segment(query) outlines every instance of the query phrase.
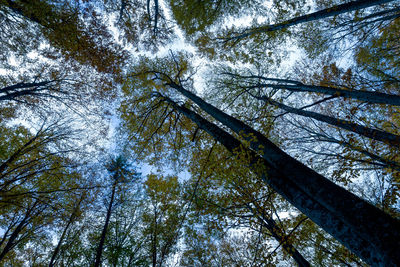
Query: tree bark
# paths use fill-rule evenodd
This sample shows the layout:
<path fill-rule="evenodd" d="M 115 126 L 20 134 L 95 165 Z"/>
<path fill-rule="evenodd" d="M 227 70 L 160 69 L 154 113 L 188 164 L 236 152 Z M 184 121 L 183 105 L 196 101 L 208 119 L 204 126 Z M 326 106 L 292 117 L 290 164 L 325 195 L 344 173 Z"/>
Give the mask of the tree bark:
<path fill-rule="evenodd" d="M 239 41 L 245 38 L 255 34 L 271 32 L 285 29 L 302 23 L 309 22 L 326 18 L 357 10 L 363 9 L 374 6 L 386 3 L 392 2 L 394 0 L 358 0 L 338 5 L 315 12 L 297 17 L 275 24 L 269 25 L 265 25 L 258 27 L 252 28 L 247 30 L 243 33 L 232 37 L 226 38 L 226 41 L 234 40 Z"/>
<path fill-rule="evenodd" d="M 94 267 L 98 267 L 101 266 L 101 258 L 103 250 L 103 248 L 106 236 L 108 226 L 111 215 L 112 207 L 114 199 L 117 181 L 117 179 L 115 179 L 115 180 L 112 187 L 112 193 L 109 205 L 107 211 L 107 213 L 105 223 L 102 231 L 100 241 L 97 250 L 96 257 L 94 265 Z"/>
<path fill-rule="evenodd" d="M 250 143 L 250 147 L 262 155 L 262 162 L 269 170 L 260 175 L 262 179 L 296 207 L 361 258 L 373 265 L 383 264 L 387 266 L 395 266 L 400 260 L 400 256 L 394 248 L 400 247 L 400 222 L 377 208 L 335 184 L 286 154 L 260 133 L 236 119 L 224 113 L 175 83 L 167 84 L 190 99 L 205 111 L 223 124 L 244 137 Z M 206 131 L 231 151 L 240 147 L 240 143 L 230 135 L 221 130 L 209 129 L 215 126 L 184 107 L 175 104 L 174 107 L 196 123 L 201 128 Z M 249 149 L 248 153 L 255 153 Z M 261 160 L 254 155 L 254 159 Z"/>

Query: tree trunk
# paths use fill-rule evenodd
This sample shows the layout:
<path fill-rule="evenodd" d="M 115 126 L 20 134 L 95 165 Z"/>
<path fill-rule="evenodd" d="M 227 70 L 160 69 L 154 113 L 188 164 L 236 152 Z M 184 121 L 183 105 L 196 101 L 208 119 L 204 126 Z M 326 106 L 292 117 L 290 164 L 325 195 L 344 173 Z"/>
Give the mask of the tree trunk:
<path fill-rule="evenodd" d="M 0 254 L 0 262 L 4 259 L 5 255 L 12 250 L 12 248 L 17 244 L 15 243 L 14 243 L 21 231 L 25 228 L 26 224 L 26 218 L 24 218 L 18 225 L 11 235 L 8 241 Z"/>
<path fill-rule="evenodd" d="M 54 251 L 51 258 L 49 263 L 49 267 L 53 267 L 55 263 L 56 258 L 58 255 L 60 249 L 65 237 L 68 230 L 70 226 L 74 221 L 76 216 L 76 214 L 83 199 L 83 196 L 79 201 L 74 208 L 68 221 L 66 226 L 64 228 L 60 238 Z"/>
<path fill-rule="evenodd" d="M 400 96 L 394 95 L 378 92 L 365 91 L 353 90 L 346 90 L 324 86 L 302 85 L 266 85 L 266 86 L 277 89 L 286 89 L 291 91 L 312 92 L 320 93 L 333 96 L 344 97 L 358 100 L 370 103 L 381 104 L 386 104 L 394 106 L 400 106 Z"/>
<path fill-rule="evenodd" d="M 326 18 L 331 17 L 353 11 L 363 9 L 374 6 L 386 3 L 392 2 L 394 0 L 359 0 L 337 5 L 332 7 L 308 14 L 297 17 L 275 24 L 269 25 L 265 25 L 258 27 L 252 28 L 247 30 L 243 33 L 232 37 L 226 38 L 227 41 L 234 40 L 239 41 L 245 38 L 255 34 L 271 32 L 289 28 L 289 27 L 297 25 L 302 23 L 309 22 Z"/>
<path fill-rule="evenodd" d="M 353 90 L 348 90 L 326 86 L 308 85 L 303 84 L 297 81 L 285 79 L 271 78 L 255 75 L 244 76 L 231 73 L 222 73 L 233 77 L 245 80 L 246 79 L 257 79 L 265 81 L 277 82 L 277 84 L 267 83 L 261 83 L 246 87 L 247 88 L 263 88 L 284 89 L 295 92 L 311 92 L 334 96 L 343 97 L 354 99 L 370 103 L 379 104 L 386 104 L 394 106 L 400 106 L 400 96 L 378 92 L 367 91 Z"/>
<path fill-rule="evenodd" d="M 152 233 L 152 242 L 151 246 L 152 258 L 152 267 L 156 267 L 157 265 L 157 213 L 156 207 L 154 207 L 154 227 Z"/>
<path fill-rule="evenodd" d="M 270 218 L 265 218 L 264 216 L 263 221 L 264 219 L 263 225 L 269 230 L 272 235 L 279 243 L 283 248 L 293 259 L 297 264 L 300 267 L 310 267 L 311 265 L 303 256 L 292 244 L 287 241 L 287 237 L 286 235 L 282 235 L 282 233 L 279 233 L 280 228 L 276 225 L 275 221 Z"/>
<path fill-rule="evenodd" d="M 369 138 L 375 140 L 381 141 L 397 147 L 400 146 L 400 136 L 385 131 L 374 129 L 357 124 L 346 120 L 338 119 L 325 115 L 310 111 L 294 108 L 283 104 L 273 100 L 267 97 L 263 96 L 264 97 L 256 97 L 257 99 L 262 100 L 273 105 L 290 113 L 296 114 L 298 115 L 315 119 L 319 121 L 327 123 L 333 126 L 347 130 Z"/>
<path fill-rule="evenodd" d="M 33 207 L 28 208 L 28 209 L 25 214 L 24 217 L 12 233 L 5 246 L 1 252 L 0 255 L 0 262 L 3 260 L 7 253 L 11 251 L 17 244 L 16 240 L 19 235 L 29 223 L 29 220 L 33 211 L 38 203 L 37 199 L 32 206 Z"/>
<path fill-rule="evenodd" d="M 400 171 L 400 163 L 387 159 L 363 149 L 353 145 L 345 141 L 338 140 L 334 138 L 326 136 L 321 134 L 317 134 L 318 138 L 318 141 L 333 143 L 346 147 L 350 149 L 358 152 L 363 155 L 368 157 L 374 161 L 365 160 L 361 159 L 350 159 L 357 161 L 370 164 L 373 165 L 381 166 L 383 168 L 389 168 L 398 171 Z"/>
<path fill-rule="evenodd" d="M 100 241 L 97 250 L 96 257 L 94 265 L 94 267 L 98 267 L 101 266 L 101 258 L 103 250 L 103 248 L 106 236 L 108 226 L 111 215 L 112 207 L 114 199 L 117 181 L 117 179 L 115 179 L 115 180 L 112 187 L 112 193 L 109 205 L 107 211 L 107 213 L 105 223 L 102 231 Z"/>
<path fill-rule="evenodd" d="M 262 225 L 266 228 L 267 228 L 276 241 L 280 242 L 279 243 L 282 247 L 293 259 L 297 264 L 300 267 L 308 267 L 312 265 L 303 257 L 303 256 L 291 243 L 287 241 L 288 237 L 288 236 L 284 234 L 278 226 L 277 226 L 275 221 L 271 218 L 266 217 L 263 213 L 264 212 L 258 212 L 252 208 L 248 203 L 247 205 L 246 205 L 259 220 Z M 259 207 L 256 208 L 259 209 Z"/>
<path fill-rule="evenodd" d="M 208 113 L 219 121 L 239 134 L 245 134 L 252 148 L 262 154 L 263 158 L 259 158 L 252 150 L 247 150 L 253 161 L 249 164 L 260 177 L 286 199 L 324 229 L 361 258 L 373 265 L 395 266 L 400 260 L 400 255 L 396 252 L 400 244 L 400 222 L 377 208 L 335 184 L 286 154 L 261 134 L 238 120 L 224 113 L 178 85 L 169 83 L 169 85 L 188 97 Z M 164 98 L 176 109 L 182 113 L 211 135 L 229 150 L 233 151 L 241 146 L 240 142 L 232 136 L 188 109 L 178 105 L 170 99 Z M 259 160 L 267 169 L 260 173 L 256 166 Z M 251 140 L 256 137 L 257 141 Z"/>
<path fill-rule="evenodd" d="M 29 83 L 25 83 L 23 82 L 19 83 L 9 86 L 0 89 L 0 101 L 6 101 L 4 100 L 12 101 L 10 100 L 18 101 L 17 98 L 20 98 L 24 96 L 38 96 L 38 97 L 43 95 L 48 96 L 50 97 L 51 95 L 49 91 L 49 87 L 54 81 L 43 81 L 45 82 Z M 47 91 L 47 94 L 46 92 L 42 91 Z"/>

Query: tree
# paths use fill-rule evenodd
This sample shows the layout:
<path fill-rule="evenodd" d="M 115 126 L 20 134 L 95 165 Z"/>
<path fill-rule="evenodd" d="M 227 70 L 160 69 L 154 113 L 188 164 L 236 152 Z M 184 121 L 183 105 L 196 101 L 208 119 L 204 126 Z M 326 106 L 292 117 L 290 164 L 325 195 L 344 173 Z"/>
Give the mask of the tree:
<path fill-rule="evenodd" d="M 396 249 L 400 244 L 399 222 L 400 164 L 399 147 L 400 125 L 398 88 L 399 82 L 399 3 L 391 0 L 356 0 L 346 3 L 336 0 L 313 1 L 299 0 L 248 1 L 138 0 L 55 1 L 0 0 L 0 176 L 0 260 L 3 265 L 55 266 L 146 265 L 161 266 L 179 262 L 185 266 L 243 266 L 283 264 L 314 265 L 375 265 L 396 266 L 400 260 Z M 121 156 L 107 163 L 108 176 L 97 157 L 105 151 L 124 151 L 149 164 L 154 173 L 132 184 L 124 182 L 137 175 Z M 192 50 L 194 54 L 170 52 L 170 57 L 157 57 L 154 53 L 181 49 L 182 37 L 186 38 L 183 50 Z M 294 54 L 306 57 L 288 66 L 287 62 Z M 116 137 L 115 124 L 122 127 Z M 291 52 L 294 45 L 302 50 Z M 114 109 L 121 103 L 118 115 Z"/>
<path fill-rule="evenodd" d="M 39 32 L 44 35 L 46 39 L 66 57 L 76 60 L 81 63 L 90 65 L 101 72 L 110 73 L 116 73 L 120 72 L 120 65 L 124 60 L 123 49 L 118 45 L 112 42 L 111 35 L 105 26 L 101 23 L 100 19 L 94 10 L 83 9 L 79 7 L 77 2 L 60 1 L 56 3 L 52 3 L 47 1 L 21 1 L 5 0 L 1 2 L 1 9 L 5 14 L 10 15 L 19 16 L 31 22 L 36 23 L 39 27 Z M 78 14 L 83 10 L 87 24 L 86 26 Z M 7 29 L 13 28 L 15 22 L 10 19 Z"/>
<path fill-rule="evenodd" d="M 69 231 L 72 224 L 77 221 L 77 217 L 79 217 L 80 209 L 81 209 L 81 205 L 86 195 L 82 194 L 76 201 L 73 205 L 71 213 L 63 229 L 56 246 L 51 256 L 50 262 L 49 263 L 49 267 L 53 267 L 55 264 L 59 255 L 60 250 L 62 245 L 66 238 L 68 231 Z"/>
<path fill-rule="evenodd" d="M 396 106 L 400 106 L 400 96 L 393 94 L 388 94 L 377 91 L 369 92 L 371 91 L 363 91 L 343 86 L 343 88 L 338 87 L 334 87 L 313 85 L 306 85 L 299 81 L 275 78 L 271 78 L 255 75 L 248 75 L 248 76 L 232 73 L 221 73 L 235 79 L 236 85 L 242 87 L 244 91 L 251 91 L 249 90 L 268 88 L 273 89 L 283 89 L 295 92 L 311 92 L 329 95 L 333 97 L 338 97 L 349 98 L 375 104 L 386 104 Z"/>
<path fill-rule="evenodd" d="M 222 20 L 225 15 L 229 15 L 233 16 L 242 13 L 250 14 L 252 10 L 255 6 L 262 7 L 262 3 L 256 0 L 254 1 L 239 1 L 241 0 L 231 1 L 222 0 L 216 1 L 181 1 L 171 0 L 169 3 L 175 19 L 185 32 L 189 36 L 205 30 L 209 27 L 217 22 Z M 186 7 L 182 9 L 182 5 Z"/>
<path fill-rule="evenodd" d="M 110 221 L 113 204 L 115 198 L 116 188 L 119 183 L 128 182 L 131 177 L 135 174 L 129 170 L 125 159 L 121 155 L 115 159 L 111 160 L 111 161 L 107 167 L 107 171 L 108 170 L 112 176 L 112 181 L 111 194 L 108 206 L 103 228 L 101 234 L 99 243 L 97 249 L 94 265 L 96 267 L 101 266 L 101 259 L 103 251 L 103 247 L 105 242 L 107 231 L 108 226 Z"/>
<path fill-rule="evenodd" d="M 163 266 L 168 258 L 173 253 L 176 246 L 183 222 L 183 207 L 181 197 L 181 189 L 177 177 L 166 176 L 165 178 L 154 174 L 149 174 L 145 183 L 145 190 L 148 197 L 149 204 L 144 213 L 142 221 L 145 226 L 142 233 L 148 238 L 147 245 L 147 250 L 149 258 L 153 267 L 159 266 Z"/>
<path fill-rule="evenodd" d="M 173 28 L 173 24 L 169 20 L 165 14 L 165 11 L 160 4 L 158 0 L 126 0 L 116 1 L 102 0 L 97 2 L 99 2 L 103 5 L 106 12 L 115 15 L 114 25 L 120 29 L 120 35 L 124 43 L 132 45 L 137 49 L 157 51 L 161 47 L 174 39 L 175 35 Z"/>
<path fill-rule="evenodd" d="M 144 81 L 137 81 L 149 90 L 160 89 L 164 86 L 169 87 L 191 100 L 203 110 L 247 141 L 251 149 L 246 149 L 246 154 L 250 155 L 250 165 L 257 173 L 256 161 L 261 160 L 262 164 L 269 171 L 261 172 L 260 177 L 274 189 L 337 239 L 365 260 L 369 262 L 389 261 L 396 262 L 393 254 L 386 259 L 380 258 L 386 253 L 390 253 L 392 245 L 386 248 L 386 244 L 397 242 L 389 235 L 399 222 L 393 218 L 318 174 L 286 154 L 261 134 L 238 120 L 222 112 L 184 88 L 182 83 L 188 81 L 181 77 L 189 71 L 187 63 L 179 64 L 178 60 L 174 58 L 168 63 L 175 67 L 172 73 L 162 71 L 163 65 L 157 64 L 159 70 L 155 70 L 151 64 L 143 62 L 141 64 L 142 71 L 138 74 Z M 168 103 L 175 109 L 196 123 L 198 127 L 206 131 L 232 152 L 241 148 L 240 142 L 232 136 L 198 115 L 184 106 L 178 104 L 169 97 L 156 93 L 151 94 L 159 97 Z M 369 252 L 362 251 L 365 247 L 364 239 L 372 241 L 376 244 L 382 241 L 383 236 L 390 239 L 380 244 L 380 252 L 371 252 L 376 249 L 371 247 Z M 369 225 L 363 225 L 363 222 L 374 219 L 383 221 L 374 223 L 374 229 L 368 229 Z M 387 225 L 389 228 L 377 231 L 377 225 L 383 226 Z M 339 195 L 342 200 L 339 204 L 335 200 Z M 262 158 L 256 155 L 254 151 L 259 151 Z M 343 235 L 342 229 L 350 231 Z M 378 231 L 380 234 L 373 237 Z M 372 218 L 370 214 L 376 214 Z M 167 62 L 164 66 L 168 66 Z"/>
<path fill-rule="evenodd" d="M 246 38 L 252 35 L 276 31 L 286 29 L 292 26 L 303 23 L 335 16 L 357 10 L 367 8 L 373 6 L 391 2 L 391 0 L 383 0 L 373 1 L 360 0 L 342 4 L 325 9 L 312 13 L 305 15 L 293 18 L 276 24 L 259 26 L 259 27 L 249 29 L 245 29 L 242 33 L 235 35 L 232 37 L 227 37 L 226 41 L 234 40 L 236 42 Z M 369 15 L 373 17 L 376 15 Z"/>
<path fill-rule="evenodd" d="M 205 225 L 207 235 L 213 235 L 209 238 L 229 235 L 229 231 L 233 229 L 248 228 L 261 239 L 255 249 L 250 245 L 248 253 L 254 254 L 253 264 L 266 264 L 271 262 L 271 257 L 264 256 L 273 254 L 261 245 L 270 237 L 279 243 L 275 251 L 280 247 L 300 266 L 310 266 L 310 264 L 301 253 L 292 244 L 282 225 L 277 223 L 273 218 L 277 213 L 274 205 L 276 198 L 271 190 L 266 190 L 264 185 L 256 176 L 249 172 L 246 160 L 233 157 L 221 146 L 214 143 L 208 151 L 204 149 L 205 143 L 202 149 L 194 149 L 193 161 L 190 168 L 194 181 L 192 197 L 193 201 L 193 213 L 190 224 L 187 225 L 189 236 L 188 244 L 193 244 L 193 239 L 198 235 L 201 240 L 204 234 L 192 229 L 193 225 Z M 251 263 L 244 261 L 240 265 L 246 265 Z M 196 254 L 187 250 L 187 254 L 191 253 Z M 277 220 L 281 222 L 278 215 Z M 209 253 L 204 250 L 204 254 Z"/>
<path fill-rule="evenodd" d="M 397 140 L 400 140 L 400 136 L 384 131 L 373 129 L 348 121 L 336 118 L 330 117 L 325 115 L 310 111 L 306 111 L 298 108 L 294 108 L 278 102 L 271 99 L 265 96 L 253 96 L 256 98 L 264 101 L 268 103 L 286 111 L 287 112 L 315 119 L 329 124 L 333 126 L 342 128 L 359 134 L 368 137 L 372 139 L 377 140 L 396 146 L 399 144 Z"/>
<path fill-rule="evenodd" d="M 34 260 L 47 264 L 47 260 L 43 253 L 50 247 L 53 234 L 57 231 L 59 219 L 69 215 L 69 204 L 75 200 L 75 194 L 93 189 L 96 185 L 88 186 L 81 169 L 78 169 L 76 161 L 72 160 L 70 156 L 75 155 L 75 160 L 79 159 L 78 147 L 72 147 L 68 144 L 73 138 L 76 133 L 67 123 L 61 121 L 52 123 L 43 123 L 34 134 L 26 128 L 21 126 L 8 127 L 2 123 L 1 127 L 3 134 L 0 140 L 0 187 L 1 195 L 0 199 L 1 229 L 5 231 L 2 235 L 1 257 L 3 262 L 10 263 L 24 259 L 28 259 L 32 256 Z M 35 251 L 43 249 L 37 256 Z"/>
<path fill-rule="evenodd" d="M 144 227 L 142 219 L 145 208 L 143 204 L 147 199 L 144 193 L 142 181 L 138 180 L 133 184 L 128 184 L 128 190 L 124 190 L 120 196 L 111 217 L 109 226 L 108 237 L 105 242 L 105 250 L 103 254 L 106 261 L 106 265 L 115 266 L 136 266 L 144 265 L 149 266 L 151 263 L 146 250 L 147 239 L 143 232 Z"/>

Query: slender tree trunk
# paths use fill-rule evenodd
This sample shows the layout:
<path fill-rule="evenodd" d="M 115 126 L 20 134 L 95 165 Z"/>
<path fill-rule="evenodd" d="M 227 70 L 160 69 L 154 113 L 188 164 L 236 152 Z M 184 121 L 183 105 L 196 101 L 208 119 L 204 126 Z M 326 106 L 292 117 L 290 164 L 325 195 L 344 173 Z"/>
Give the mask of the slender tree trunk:
<path fill-rule="evenodd" d="M 157 219 L 158 213 L 156 209 L 156 207 L 154 207 L 154 226 L 152 236 L 152 245 L 151 249 L 152 255 L 152 266 L 155 267 L 157 266 Z"/>
<path fill-rule="evenodd" d="M 291 243 L 286 240 L 287 236 L 281 233 L 279 228 L 276 224 L 275 221 L 270 218 L 267 218 L 263 217 L 263 225 L 269 230 L 272 235 L 279 243 L 283 248 L 293 259 L 297 264 L 300 267 L 310 267 L 311 265 L 303 256 Z"/>
<path fill-rule="evenodd" d="M 21 221 L 16 228 L 12 233 L 8 241 L 0 254 L 0 262 L 3 260 L 7 253 L 11 251 L 14 246 L 16 245 L 15 241 L 22 230 L 25 228 L 26 224 L 26 218 L 23 218 L 25 219 Z"/>
<path fill-rule="evenodd" d="M 362 91 L 356 90 L 346 90 L 324 86 L 302 85 L 272 85 L 265 85 L 275 89 L 286 89 L 292 91 L 313 92 L 325 94 L 334 96 L 350 98 L 370 103 L 381 104 L 386 104 L 394 106 L 400 106 L 400 96 L 394 95 L 378 92 Z"/>
<path fill-rule="evenodd" d="M 9 165 L 13 163 L 24 151 L 26 149 L 33 143 L 37 140 L 42 132 L 43 128 L 43 126 L 42 126 L 35 136 L 34 136 L 29 140 L 22 146 L 18 149 L 5 161 L 0 165 L 0 176 L 9 166 Z"/>
<path fill-rule="evenodd" d="M 76 217 L 76 214 L 83 199 L 83 196 L 79 201 L 74 208 L 68 221 L 67 224 L 64 228 L 56 247 L 53 253 L 49 263 L 49 267 L 53 267 L 55 263 L 56 258 L 58 255 L 62 244 L 64 240 L 68 230 L 70 226 L 74 221 Z"/>
<path fill-rule="evenodd" d="M 49 267 L 53 267 L 55 263 L 56 258 L 58 255 L 60 249 L 70 225 L 72 224 L 73 218 L 74 217 L 73 214 L 72 214 L 69 219 L 69 220 L 67 224 L 63 230 L 62 234 L 53 253 L 49 263 Z"/>
<path fill-rule="evenodd" d="M 326 18 L 346 13 L 357 10 L 363 9 L 374 6 L 394 1 L 392 0 L 358 0 L 338 5 L 315 12 L 297 17 L 276 24 L 268 25 L 264 25 L 259 27 L 251 28 L 247 30 L 243 33 L 232 37 L 226 38 L 227 41 L 234 40 L 239 41 L 245 38 L 255 34 L 271 32 L 289 28 L 289 27 L 297 25 L 302 23 L 309 22 Z"/>
<path fill-rule="evenodd" d="M 28 208 L 28 209 L 25 214 L 24 217 L 11 234 L 5 246 L 1 252 L 0 255 L 0 262 L 3 260 L 7 253 L 8 253 L 17 245 L 16 241 L 19 235 L 24 229 L 28 224 L 30 218 L 35 208 L 38 203 L 38 200 L 36 200 L 32 207 Z"/>
<path fill-rule="evenodd" d="M 96 257 L 94 265 L 94 267 L 98 267 L 101 266 L 101 258 L 103 250 L 103 248 L 107 232 L 107 230 L 109 222 L 111 215 L 112 207 L 114 199 L 117 181 L 116 178 L 115 180 L 112 187 L 112 193 L 109 205 L 107 211 L 106 219 L 104 225 L 101 235 L 100 241 L 97 250 Z"/>
<path fill-rule="evenodd" d="M 361 162 L 368 163 L 368 164 L 381 166 L 384 168 L 390 168 L 397 171 L 400 171 L 400 163 L 393 161 L 389 159 L 386 159 L 382 157 L 368 151 L 353 145 L 345 141 L 341 141 L 334 138 L 318 134 L 321 138 L 318 139 L 319 141 L 333 143 L 349 148 L 358 152 L 366 156 L 375 161 L 376 162 L 371 162 L 367 160 L 355 159 L 351 159 Z"/>
<path fill-rule="evenodd" d="M 300 82 L 292 80 L 284 79 L 272 78 L 268 78 L 261 76 L 254 75 L 246 76 L 239 75 L 231 73 L 222 73 L 236 78 L 243 79 L 257 79 L 265 81 L 278 82 L 277 84 L 268 83 L 264 83 L 256 84 L 253 86 L 249 86 L 246 88 L 263 88 L 284 89 L 295 92 L 311 92 L 334 96 L 343 97 L 354 99 L 370 103 L 379 104 L 386 104 L 394 106 L 400 106 L 400 96 L 378 92 L 365 91 L 355 90 L 348 90 L 326 86 L 306 85 Z"/>
<path fill-rule="evenodd" d="M 262 225 L 266 228 L 267 228 L 276 241 L 280 242 L 279 243 L 282 247 L 293 259 L 297 264 L 300 267 L 307 267 L 312 266 L 295 247 L 291 243 L 287 241 L 288 236 L 284 234 L 281 230 L 277 225 L 275 221 L 271 218 L 266 217 L 263 213 L 264 212 L 258 212 L 251 207 L 250 205 L 246 205 L 259 220 Z"/>
<path fill-rule="evenodd" d="M 327 123 L 333 126 L 347 130 L 369 138 L 375 140 L 381 141 L 392 145 L 397 147 L 400 146 L 400 136 L 385 131 L 374 129 L 357 124 L 350 121 L 335 118 L 325 115 L 310 111 L 294 108 L 283 104 L 273 100 L 267 97 L 263 96 L 264 97 L 256 97 L 257 99 L 262 100 L 273 105 L 290 113 L 296 114 L 302 116 L 315 119 L 319 121 Z"/>
<path fill-rule="evenodd" d="M 205 111 L 222 123 L 239 134 L 245 134 L 252 148 L 262 154 L 263 158 L 259 158 L 252 150 L 247 150 L 253 161 L 249 164 L 260 177 L 286 199 L 324 229 L 361 258 L 373 265 L 396 266 L 400 259 L 397 249 L 400 245 L 400 222 L 377 208 L 335 184 L 286 154 L 261 134 L 238 120 L 224 113 L 178 85 L 169 83 L 169 85 L 189 98 L 197 104 Z M 164 98 L 176 109 L 182 113 L 211 135 L 229 150 L 234 151 L 241 146 L 240 142 L 230 135 L 186 108 L 178 105 L 168 98 Z M 267 169 L 260 173 L 259 167 L 256 163 L 261 161 Z M 251 140 L 256 137 L 257 141 Z"/>

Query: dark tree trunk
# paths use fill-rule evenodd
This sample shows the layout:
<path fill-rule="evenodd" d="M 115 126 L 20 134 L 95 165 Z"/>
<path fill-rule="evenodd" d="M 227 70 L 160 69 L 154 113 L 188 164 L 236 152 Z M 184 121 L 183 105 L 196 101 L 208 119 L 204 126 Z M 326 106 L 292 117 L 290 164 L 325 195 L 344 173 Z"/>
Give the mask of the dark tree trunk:
<path fill-rule="evenodd" d="M 341 97 L 351 98 L 354 99 L 370 103 L 381 104 L 386 104 L 394 106 L 400 106 L 400 96 L 387 94 L 386 93 L 365 91 L 353 90 L 346 90 L 324 86 L 302 85 L 280 85 L 282 84 L 274 85 L 267 85 L 266 86 L 276 89 L 286 89 L 291 91 L 312 92 Z"/>
<path fill-rule="evenodd" d="M 296 114 L 298 115 L 315 119 L 319 121 L 327 123 L 333 126 L 347 130 L 369 138 L 375 140 L 381 141 L 395 146 L 400 146 L 400 136 L 385 131 L 374 129 L 357 124 L 350 121 L 335 118 L 325 115 L 314 112 L 291 107 L 278 102 L 271 99 L 267 97 L 263 96 L 264 97 L 255 97 L 273 105 L 290 113 Z"/>
<path fill-rule="evenodd" d="M 300 82 L 293 80 L 274 78 L 269 78 L 261 76 L 255 75 L 244 76 L 236 74 L 230 73 L 221 73 L 227 75 L 243 80 L 249 79 L 268 81 L 278 83 L 258 83 L 245 88 L 261 88 L 284 89 L 295 92 L 311 92 L 334 96 L 340 97 L 344 97 L 375 104 L 386 104 L 394 106 L 400 106 L 400 96 L 378 92 L 365 91 L 355 90 L 348 90 L 326 86 L 306 85 Z"/>
<path fill-rule="evenodd" d="M 317 134 L 318 138 L 317 140 L 324 142 L 334 143 L 348 148 L 368 157 L 374 161 L 367 160 L 361 159 L 356 159 L 354 158 L 350 160 L 366 163 L 377 166 L 381 166 L 383 168 L 389 168 L 398 171 L 400 171 L 400 163 L 387 159 L 363 149 L 353 145 L 345 141 L 340 140 L 320 134 Z M 338 153 L 336 156 L 340 156 Z"/>
<path fill-rule="evenodd" d="M 35 208 L 38 203 L 38 199 L 32 206 L 33 207 L 29 207 L 25 214 L 23 219 L 20 222 L 15 229 L 11 234 L 5 246 L 1 252 L 0 255 L 0 262 L 3 260 L 7 253 L 8 253 L 18 244 L 17 239 L 20 234 L 25 228 L 29 223 L 30 218 Z"/>
<path fill-rule="evenodd" d="M 98 267 L 101 266 L 101 258 L 103 250 L 103 248 L 107 232 L 107 230 L 109 222 L 111 215 L 112 207 L 114 199 L 117 181 L 116 178 L 115 180 L 112 187 L 112 193 L 109 205 L 107 211 L 106 219 L 104 225 L 101 235 L 100 241 L 97 250 L 96 257 L 94 265 L 94 267 Z"/>
<path fill-rule="evenodd" d="M 64 228 L 60 238 L 54 251 L 51 258 L 49 263 L 49 267 L 53 267 L 54 265 L 59 252 L 62 244 L 64 240 L 70 226 L 74 221 L 76 217 L 76 214 L 83 199 L 83 196 L 79 201 L 74 208 L 68 221 L 65 227 Z"/>
<path fill-rule="evenodd" d="M 15 100 L 18 98 L 25 96 L 33 96 L 43 94 L 43 91 L 48 90 L 49 90 L 49 87 L 53 81 L 43 81 L 45 82 L 25 83 L 23 82 L 8 86 L 0 89 L 0 101 L 9 100 Z"/>
<path fill-rule="evenodd" d="M 353 11 L 363 9 L 374 6 L 394 1 L 392 0 L 358 0 L 338 5 L 332 7 L 308 14 L 297 17 L 275 24 L 270 25 L 266 25 L 254 28 L 248 30 L 243 33 L 226 39 L 227 41 L 231 40 L 235 40 L 239 41 L 247 37 L 255 34 L 271 32 L 289 28 L 289 27 L 297 25 L 302 23 L 309 22 L 326 18 L 331 17 Z"/>
<path fill-rule="evenodd" d="M 253 214 L 258 218 L 260 222 L 264 227 L 268 229 L 268 230 L 274 238 L 282 247 L 293 259 L 299 267 L 307 267 L 312 266 L 303 256 L 292 244 L 293 243 L 288 242 L 288 236 L 283 233 L 274 220 L 270 217 L 266 217 L 263 212 L 257 211 L 259 208 L 258 206 L 256 211 L 249 204 L 245 205 L 250 209 Z"/>
<path fill-rule="evenodd" d="M 246 135 L 251 147 L 263 155 L 261 159 L 251 150 L 247 150 L 255 161 L 261 161 L 268 170 L 259 174 L 262 179 L 307 216 L 365 261 L 373 265 L 396 266 L 400 261 L 400 255 L 396 252 L 400 244 L 400 222 L 377 208 L 335 184 L 286 154 L 260 133 L 236 119 L 224 113 L 178 85 L 170 82 L 169 85 L 190 99 L 216 119 L 237 133 Z M 165 98 L 176 108 L 231 151 L 240 147 L 241 143 L 232 136 L 188 109 L 175 103 L 171 99 Z M 256 136 L 256 141 L 252 140 Z M 260 172 L 255 169 L 255 173 Z M 251 165 L 255 165 L 254 161 Z"/>
<path fill-rule="evenodd" d="M 152 242 L 151 246 L 152 258 L 152 266 L 155 267 L 157 266 L 157 215 L 158 213 L 155 206 L 154 209 L 154 228 L 152 234 Z"/>
<path fill-rule="evenodd" d="M 21 231 L 25 228 L 27 220 L 25 217 L 18 225 L 14 231 L 12 233 L 8 241 L 0 254 L 0 262 L 3 260 L 7 253 L 11 251 L 16 244 L 15 242 L 17 238 Z"/>
<path fill-rule="evenodd" d="M 275 221 L 270 218 L 265 218 L 264 216 L 263 221 L 264 219 L 264 223 L 263 225 L 269 230 L 272 235 L 279 243 L 283 248 L 293 259 L 297 264 L 300 267 L 310 267 L 311 265 L 303 256 L 292 244 L 287 241 L 287 236 L 280 233 L 279 228 L 276 224 Z"/>

